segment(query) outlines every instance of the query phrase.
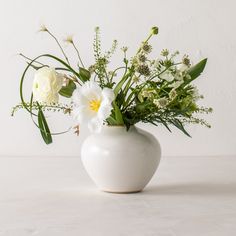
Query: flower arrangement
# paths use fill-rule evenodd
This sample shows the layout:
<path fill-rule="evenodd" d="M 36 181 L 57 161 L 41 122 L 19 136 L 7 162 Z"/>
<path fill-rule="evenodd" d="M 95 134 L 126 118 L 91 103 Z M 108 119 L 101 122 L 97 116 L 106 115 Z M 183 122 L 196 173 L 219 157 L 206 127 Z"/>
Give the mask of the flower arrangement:
<path fill-rule="evenodd" d="M 106 52 L 101 51 L 100 29 L 96 26 L 93 46 L 95 62 L 87 68 L 82 61 L 78 48 L 71 37 L 67 37 L 65 41 L 72 46 L 77 54 L 78 58 L 78 63 L 75 69 L 72 67 L 68 58 L 62 46 L 57 38 L 44 25 L 40 31 L 47 33 L 55 40 L 61 51 L 64 59 L 55 56 L 50 54 L 44 54 L 32 59 L 22 54 L 19 54 L 26 60 L 27 64 L 20 81 L 20 93 L 21 103 L 13 108 L 12 116 L 16 110 L 23 108 L 29 113 L 34 123 L 39 129 L 46 144 L 51 143 L 53 134 L 50 130 L 44 113 L 48 111 L 61 111 L 66 114 L 73 114 L 77 120 L 78 124 L 76 132 L 78 133 L 79 125 L 86 124 L 91 131 L 99 132 L 103 124 L 114 126 L 121 125 L 129 128 L 139 122 L 150 123 L 154 125 L 163 125 L 170 131 L 170 125 L 175 126 L 185 134 L 190 136 L 185 128 L 185 124 L 199 124 L 210 127 L 208 123 L 196 115 L 212 113 L 212 108 L 200 107 L 196 102 L 204 97 L 198 93 L 197 87 L 193 85 L 193 81 L 201 74 L 205 67 L 207 59 L 203 59 L 199 63 L 192 65 L 189 57 L 185 54 L 180 60 L 178 51 L 171 53 L 166 49 L 162 50 L 159 56 L 151 60 L 150 55 L 152 48 L 150 40 L 153 36 L 158 34 L 158 27 L 152 27 L 149 36 L 141 44 L 138 48 L 136 54 L 129 59 L 127 55 L 128 47 L 122 47 L 123 57 L 122 65 L 114 69 L 109 69 L 109 63 L 112 56 L 117 48 L 117 40 L 113 41 L 111 49 Z M 32 92 L 29 101 L 26 101 L 23 95 L 23 87 L 26 75 L 30 68 L 36 70 L 34 77 Z M 60 66 L 54 68 L 47 64 L 41 61 L 45 58 L 56 61 Z M 67 103 L 59 103 L 60 97 L 64 97 L 70 101 Z"/>

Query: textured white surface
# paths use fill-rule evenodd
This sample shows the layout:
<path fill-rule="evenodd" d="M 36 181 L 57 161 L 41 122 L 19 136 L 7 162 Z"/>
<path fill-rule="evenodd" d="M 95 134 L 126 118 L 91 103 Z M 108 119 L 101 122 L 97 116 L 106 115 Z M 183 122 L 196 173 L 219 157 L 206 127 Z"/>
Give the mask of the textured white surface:
<path fill-rule="evenodd" d="M 163 158 L 158 171 L 151 183 L 144 191 L 138 194 L 128 194 L 122 195 L 104 193 L 97 190 L 87 176 L 81 166 L 80 158 L 0 158 L 0 236 L 107 236 L 234 236 L 236 231 L 236 185 L 235 176 L 236 161 L 232 158 L 209 158 L 205 157 L 195 158 L 183 158 Z"/>
<path fill-rule="evenodd" d="M 213 127 L 211 130 L 195 127 L 188 128 L 194 139 L 190 139 L 176 131 L 171 135 L 163 128 L 147 127 L 151 132 L 157 135 L 163 148 L 164 155 L 180 156 L 199 155 L 236 155 L 235 123 L 236 115 L 235 103 L 236 99 L 236 30 L 236 0 L 206 0 L 202 1 L 196 0 L 147 0 L 143 1 L 133 0 L 85 0 L 42 0 L 38 1 L 26 0 L 0 0 L 0 27 L 1 31 L 0 46 L 1 83 L 2 87 L 0 94 L 0 141 L 0 155 L 17 156 L 17 155 L 26 156 L 36 155 L 43 156 L 54 156 L 58 155 L 67 156 L 78 156 L 80 144 L 84 137 L 78 139 L 70 133 L 56 138 L 53 145 L 45 147 L 36 128 L 27 113 L 19 112 L 14 120 L 10 116 L 10 107 L 19 102 L 19 80 L 25 64 L 22 59 L 15 55 L 19 52 L 23 52 L 27 55 L 34 57 L 42 53 L 49 52 L 61 56 L 56 44 L 47 36 L 36 33 L 41 23 L 45 23 L 61 40 L 68 34 L 73 34 L 87 65 L 93 63 L 92 43 L 94 26 L 101 25 L 104 50 L 110 47 L 112 39 L 117 38 L 121 46 L 125 45 L 129 46 L 129 55 L 135 52 L 137 45 L 145 37 L 151 26 L 158 25 L 160 29 L 160 34 L 153 43 L 157 55 L 162 48 L 179 49 L 181 53 L 189 53 L 195 62 L 204 57 L 209 57 L 208 64 L 202 78 L 197 82 L 206 99 L 204 103 L 214 108 L 214 115 L 207 117 Z M 70 125 L 70 121 L 66 122 L 67 117 L 58 119 L 50 118 L 49 122 L 53 131 L 60 131 Z M 75 58 L 74 52 L 67 46 L 66 51 L 71 56 Z M 32 76 L 29 75 L 26 85 L 30 89 Z M 119 53 L 114 59 L 114 64 L 120 63 Z M 87 135 L 86 129 L 83 136 Z M 26 95 L 31 96 L 26 91 Z M 15 148 L 11 148 L 13 143 Z"/>

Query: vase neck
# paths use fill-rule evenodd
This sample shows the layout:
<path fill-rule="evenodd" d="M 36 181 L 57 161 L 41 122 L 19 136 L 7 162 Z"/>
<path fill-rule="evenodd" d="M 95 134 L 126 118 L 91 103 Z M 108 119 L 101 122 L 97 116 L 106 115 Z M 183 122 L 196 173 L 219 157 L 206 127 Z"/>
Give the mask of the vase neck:
<path fill-rule="evenodd" d="M 105 125 L 102 127 L 101 134 L 127 134 L 127 130 L 126 126 L 115 126 Z M 136 127 L 133 125 L 129 128 L 128 132 L 131 132 L 136 131 Z"/>

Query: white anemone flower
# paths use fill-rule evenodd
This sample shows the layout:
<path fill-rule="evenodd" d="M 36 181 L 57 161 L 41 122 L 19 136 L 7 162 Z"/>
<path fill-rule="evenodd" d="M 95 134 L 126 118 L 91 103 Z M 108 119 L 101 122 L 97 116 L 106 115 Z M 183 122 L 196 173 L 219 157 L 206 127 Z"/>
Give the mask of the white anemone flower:
<path fill-rule="evenodd" d="M 110 116 L 112 108 L 112 102 L 115 97 L 114 93 L 112 89 L 106 88 L 102 89 L 96 82 L 92 81 L 87 81 L 79 88 L 74 91 L 73 96 L 73 101 L 76 107 L 74 110 L 75 117 L 78 121 L 80 125 L 84 123 L 87 124 L 90 131 L 94 132 L 98 132 L 102 129 L 103 121 Z"/>

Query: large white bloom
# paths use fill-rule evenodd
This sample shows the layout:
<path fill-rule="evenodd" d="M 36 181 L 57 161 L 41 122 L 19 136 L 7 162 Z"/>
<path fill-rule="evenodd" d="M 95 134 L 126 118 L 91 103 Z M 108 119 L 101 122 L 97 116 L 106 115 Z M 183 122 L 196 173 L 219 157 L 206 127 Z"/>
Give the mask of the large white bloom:
<path fill-rule="evenodd" d="M 55 71 L 55 69 L 48 67 L 44 67 L 36 71 L 34 78 L 33 85 L 33 95 L 35 100 L 39 102 L 46 103 L 46 104 L 57 103 L 59 99 L 59 95 L 58 93 L 61 88 L 62 88 L 63 84 L 63 77 Z"/>
<path fill-rule="evenodd" d="M 101 89 L 101 87 L 95 82 L 91 81 L 87 81 L 79 88 L 74 91 L 73 96 L 73 101 L 76 107 L 74 110 L 74 113 L 79 124 L 86 123 L 91 131 L 98 132 L 100 131 L 104 120 L 110 116 L 112 108 L 112 102 L 115 97 L 113 90 L 108 88 Z"/>

